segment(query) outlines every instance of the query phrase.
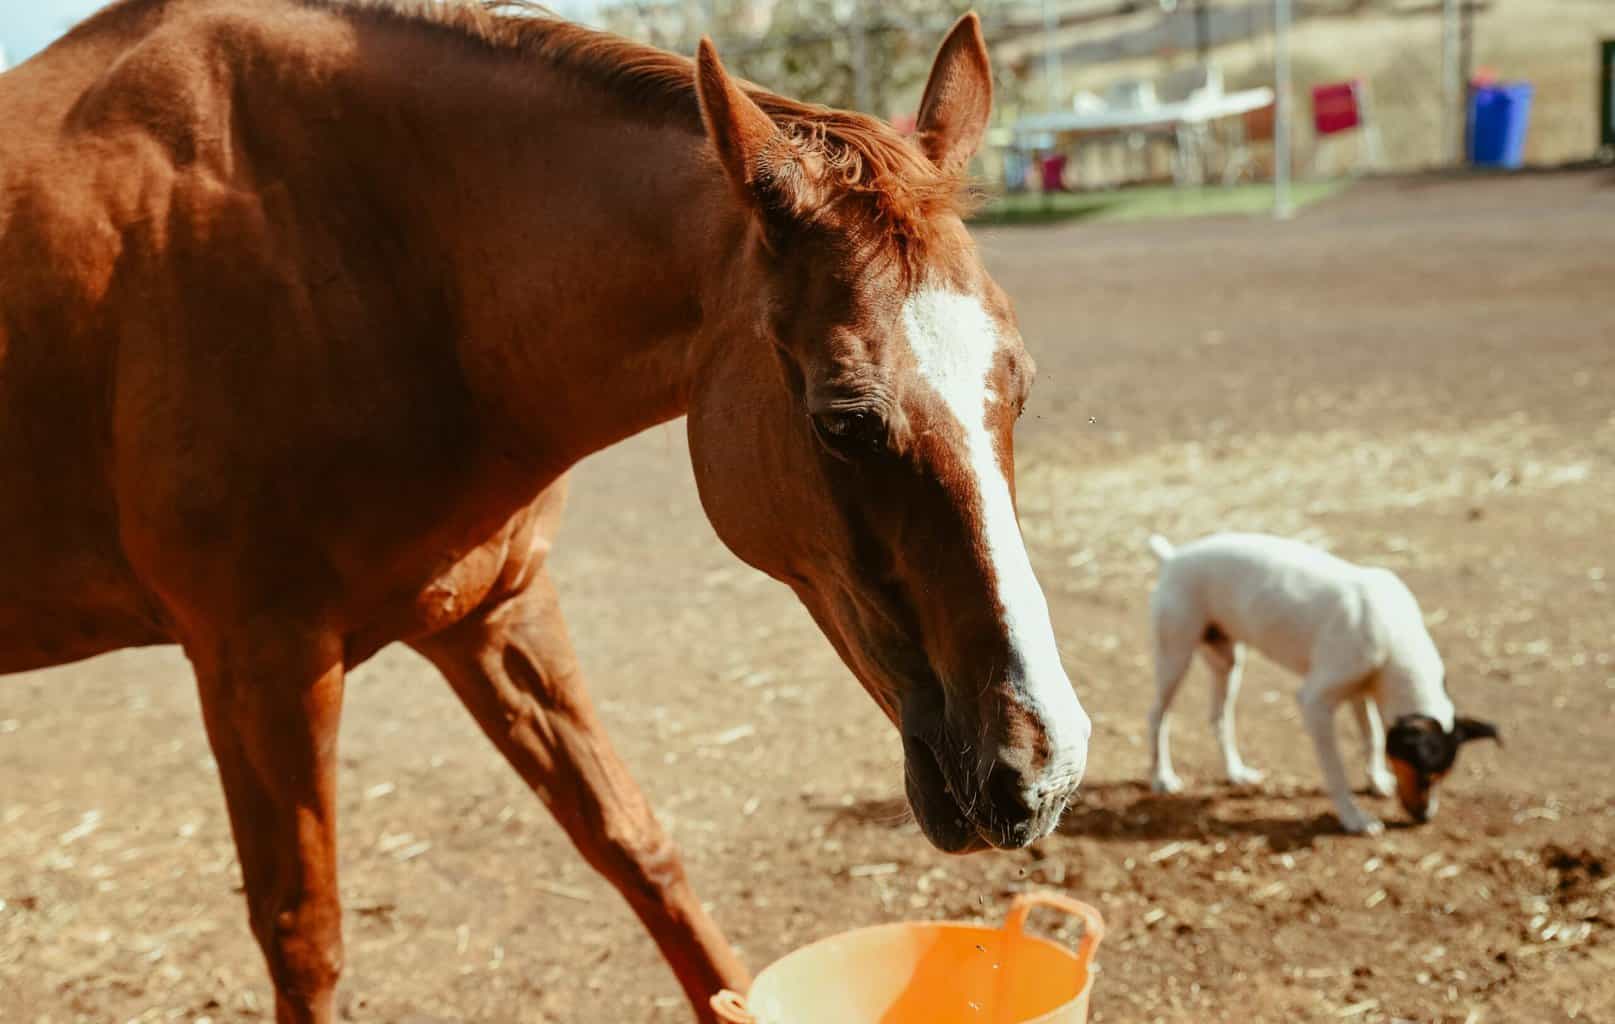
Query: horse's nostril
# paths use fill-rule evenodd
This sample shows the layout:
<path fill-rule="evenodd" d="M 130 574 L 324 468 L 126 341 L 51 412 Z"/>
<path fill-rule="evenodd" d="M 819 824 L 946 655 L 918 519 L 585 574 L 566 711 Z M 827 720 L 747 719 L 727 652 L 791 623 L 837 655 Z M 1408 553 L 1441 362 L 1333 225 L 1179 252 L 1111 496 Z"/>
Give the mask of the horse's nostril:
<path fill-rule="evenodd" d="M 992 769 L 989 775 L 985 794 L 992 808 L 1005 820 L 1017 820 L 1031 811 L 1023 797 L 1024 790 L 1018 773 L 1000 763 Z"/>

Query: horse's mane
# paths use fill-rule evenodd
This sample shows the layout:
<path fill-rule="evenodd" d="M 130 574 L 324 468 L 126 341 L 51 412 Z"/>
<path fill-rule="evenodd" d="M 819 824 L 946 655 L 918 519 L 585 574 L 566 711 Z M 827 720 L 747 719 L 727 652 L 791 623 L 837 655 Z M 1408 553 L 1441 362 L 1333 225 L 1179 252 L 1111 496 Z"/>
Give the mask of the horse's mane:
<path fill-rule="evenodd" d="M 492 51 L 516 54 L 569 73 L 619 99 L 639 116 L 686 117 L 699 126 L 699 108 L 691 59 L 571 23 L 526 0 L 300 0 L 306 4 L 450 34 Z M 909 261 L 917 260 L 932 234 L 927 223 L 940 214 L 964 214 L 966 198 L 961 178 L 945 173 L 887 123 L 869 116 L 796 101 L 742 82 L 748 94 L 776 122 L 800 154 L 825 169 L 833 193 L 829 201 L 842 215 L 860 218 L 859 233 L 883 238 Z"/>

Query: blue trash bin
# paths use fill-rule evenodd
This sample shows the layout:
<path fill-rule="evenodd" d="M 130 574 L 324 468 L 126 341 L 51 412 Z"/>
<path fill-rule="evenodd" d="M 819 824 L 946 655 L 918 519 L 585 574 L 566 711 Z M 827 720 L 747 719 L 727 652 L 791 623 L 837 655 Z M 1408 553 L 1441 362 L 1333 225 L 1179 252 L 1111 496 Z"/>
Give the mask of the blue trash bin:
<path fill-rule="evenodd" d="M 1470 159 L 1473 166 L 1517 169 L 1523 165 L 1523 154 L 1534 88 L 1528 83 L 1507 83 L 1475 87 L 1472 91 L 1469 112 L 1470 134 Z"/>

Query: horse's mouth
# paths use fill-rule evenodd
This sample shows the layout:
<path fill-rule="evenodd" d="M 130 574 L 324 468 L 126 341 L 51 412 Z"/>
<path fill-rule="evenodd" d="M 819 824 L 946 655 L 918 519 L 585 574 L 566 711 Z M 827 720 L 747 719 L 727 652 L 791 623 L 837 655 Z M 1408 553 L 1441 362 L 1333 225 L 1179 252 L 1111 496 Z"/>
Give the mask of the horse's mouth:
<path fill-rule="evenodd" d="M 976 823 L 950 782 L 930 742 L 905 732 L 903 736 L 905 755 L 905 789 L 914 816 L 927 840 L 945 853 L 966 854 L 981 851 L 992 846 L 980 825 Z"/>

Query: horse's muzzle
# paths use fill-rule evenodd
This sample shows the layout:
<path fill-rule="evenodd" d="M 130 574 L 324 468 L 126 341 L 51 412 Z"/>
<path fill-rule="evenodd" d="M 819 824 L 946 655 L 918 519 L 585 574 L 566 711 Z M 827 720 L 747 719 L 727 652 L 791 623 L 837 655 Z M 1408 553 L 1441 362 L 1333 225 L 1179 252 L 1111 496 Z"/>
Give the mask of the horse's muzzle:
<path fill-rule="evenodd" d="M 906 789 L 916 819 L 929 842 L 947 853 L 970 853 L 990 847 L 1005 850 L 1024 848 L 1052 833 L 1081 780 L 1081 767 L 1056 773 L 1029 786 L 1018 771 L 1001 762 L 990 762 L 977 772 L 968 771 L 960 761 L 951 762 L 928 741 L 904 733 Z M 971 786 L 967 779 L 984 775 L 986 780 Z"/>
<path fill-rule="evenodd" d="M 968 811 L 968 805 L 957 797 L 931 744 L 905 731 L 903 738 L 905 757 L 905 790 L 911 809 L 922 832 L 935 847 L 946 853 L 964 854 L 986 849 L 989 844 L 980 834 Z"/>
<path fill-rule="evenodd" d="M 990 769 L 983 796 L 978 830 L 987 842 L 998 849 L 1018 849 L 1028 846 L 1053 832 L 1082 779 L 1080 770 L 1065 770 L 1027 786 L 1020 774 L 999 762 Z"/>

